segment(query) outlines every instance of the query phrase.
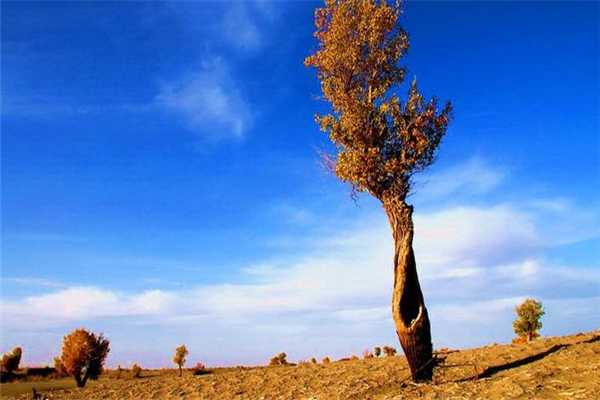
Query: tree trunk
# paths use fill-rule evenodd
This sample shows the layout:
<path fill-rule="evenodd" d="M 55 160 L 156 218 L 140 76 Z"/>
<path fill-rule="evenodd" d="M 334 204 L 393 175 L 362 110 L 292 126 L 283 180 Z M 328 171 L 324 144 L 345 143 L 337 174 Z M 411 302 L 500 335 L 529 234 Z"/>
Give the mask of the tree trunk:
<path fill-rule="evenodd" d="M 182 366 L 181 365 L 177 366 L 179 367 L 179 377 L 183 376 L 182 375 Z"/>
<path fill-rule="evenodd" d="M 414 233 L 412 218 L 413 207 L 407 204 L 403 199 L 394 198 L 384 200 L 383 206 L 388 216 L 392 230 L 395 245 L 394 264 L 394 282 L 392 300 L 392 313 L 399 339 L 409 365 L 413 381 L 432 381 L 434 366 L 429 318 L 418 279 L 415 258 L 412 245 Z"/>
<path fill-rule="evenodd" d="M 82 380 L 81 376 L 78 374 L 74 376 L 74 377 L 76 381 L 76 386 L 79 388 L 81 388 L 85 386 L 85 384 Z"/>

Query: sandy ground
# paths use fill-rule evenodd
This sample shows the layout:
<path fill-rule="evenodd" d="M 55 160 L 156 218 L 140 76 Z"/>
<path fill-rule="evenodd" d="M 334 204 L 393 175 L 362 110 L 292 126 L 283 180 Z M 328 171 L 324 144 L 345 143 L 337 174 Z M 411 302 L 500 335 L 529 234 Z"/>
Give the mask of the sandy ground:
<path fill-rule="evenodd" d="M 563 337 L 539 339 L 528 345 L 497 345 L 442 354 L 447 359 L 436 369 L 435 382 L 430 384 L 414 384 L 408 380 L 408 371 L 404 356 L 337 362 L 329 364 L 241 368 L 221 368 L 203 376 L 194 376 L 189 372 L 181 378 L 171 375 L 148 372 L 148 376 L 138 379 L 103 379 L 88 388 L 43 392 L 44 398 L 57 399 L 402 399 L 406 398 L 501 399 L 600 399 L 600 331 L 583 334 Z"/>

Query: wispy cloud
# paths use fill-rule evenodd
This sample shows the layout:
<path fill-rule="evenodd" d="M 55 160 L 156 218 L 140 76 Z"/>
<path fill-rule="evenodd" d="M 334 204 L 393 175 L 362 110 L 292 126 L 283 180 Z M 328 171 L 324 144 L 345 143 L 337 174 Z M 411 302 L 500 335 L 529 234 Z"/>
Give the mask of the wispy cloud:
<path fill-rule="evenodd" d="M 251 127 L 253 123 L 253 115 L 250 106 L 225 60 L 218 57 L 203 60 L 199 69 L 175 82 L 164 84 L 156 98 L 156 104 L 184 119 L 189 128 L 202 134 L 205 138 L 215 140 L 231 138 L 240 139 Z"/>
<path fill-rule="evenodd" d="M 255 20 L 251 15 L 250 5 L 246 2 L 235 2 L 229 7 L 224 17 L 222 29 L 230 45 L 239 50 L 251 52 L 257 51 L 262 47 L 263 39 L 259 28 Z"/>
<path fill-rule="evenodd" d="M 10 329 L 21 329 L 65 326 L 102 319 L 106 334 L 119 329 L 126 320 L 130 324 L 150 324 L 158 330 L 184 325 L 183 332 L 195 332 L 194 336 L 185 336 L 192 346 L 200 348 L 207 362 L 220 363 L 257 362 L 285 346 L 293 349 L 291 357 L 308 357 L 322 350 L 335 357 L 383 342 L 395 343 L 394 333 L 389 314 L 389 302 L 392 280 L 392 246 L 390 229 L 384 215 L 377 213 L 334 235 L 314 237 L 306 242 L 304 255 L 294 258 L 274 258 L 249 266 L 240 266 L 237 281 L 177 290 L 159 289 L 135 293 L 126 293 L 94 287 L 73 287 L 19 300 L 2 301 L 3 324 Z M 600 314 L 592 313 L 583 321 L 574 309 L 566 316 L 567 311 L 556 309 L 572 300 L 589 310 L 598 302 L 597 291 L 600 281 L 596 266 L 585 268 L 558 264 L 546 259 L 542 250 L 553 245 L 536 223 L 538 219 L 529 208 L 513 204 L 499 204 L 486 207 L 455 207 L 415 215 L 416 236 L 415 249 L 422 283 L 432 316 L 436 344 L 452 347 L 507 340 L 512 335 L 510 325 L 516 303 L 529 296 L 540 297 L 547 307 L 546 329 L 559 333 L 566 327 L 555 315 L 568 318 L 573 329 L 581 329 L 600 324 Z M 225 341 L 240 336 L 253 338 L 246 343 L 230 345 L 232 354 L 212 351 Z M 236 350 L 245 354 L 243 360 L 235 355 Z M 343 332 L 343 340 L 330 332 Z M 194 339 L 200 330 L 202 341 Z"/>
<path fill-rule="evenodd" d="M 463 196 L 466 195 L 478 195 L 486 193 L 495 188 L 503 182 L 507 175 L 507 171 L 502 168 L 492 166 L 479 157 L 474 157 L 461 164 L 455 165 L 440 172 L 430 173 L 423 175 L 417 177 L 415 190 L 416 188 L 418 198 L 435 199 L 452 194 L 459 193 Z"/>

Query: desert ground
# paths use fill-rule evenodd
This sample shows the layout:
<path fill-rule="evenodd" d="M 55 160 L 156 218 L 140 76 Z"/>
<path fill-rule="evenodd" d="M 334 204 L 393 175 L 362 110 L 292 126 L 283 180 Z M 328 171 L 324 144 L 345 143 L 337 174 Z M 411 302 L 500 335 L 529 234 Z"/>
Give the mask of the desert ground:
<path fill-rule="evenodd" d="M 403 399 L 407 398 L 494 399 L 600 399 L 600 330 L 569 336 L 538 339 L 529 344 L 492 345 L 474 349 L 455 351 L 440 351 L 439 356 L 445 358 L 436 369 L 435 380 L 430 384 L 415 384 L 410 381 L 406 362 L 403 356 L 385 357 L 334 362 L 327 364 L 288 365 L 265 367 L 210 368 L 206 374 L 196 376 L 187 370 L 182 378 L 178 378 L 175 371 L 145 371 L 141 378 L 132 378 L 124 371 L 122 379 L 116 379 L 111 371 L 84 389 L 65 388 L 69 380 L 31 382 L 17 382 L 0 385 L 1 398 L 31 398 L 31 390 L 34 386 L 44 398 L 55 399 Z"/>

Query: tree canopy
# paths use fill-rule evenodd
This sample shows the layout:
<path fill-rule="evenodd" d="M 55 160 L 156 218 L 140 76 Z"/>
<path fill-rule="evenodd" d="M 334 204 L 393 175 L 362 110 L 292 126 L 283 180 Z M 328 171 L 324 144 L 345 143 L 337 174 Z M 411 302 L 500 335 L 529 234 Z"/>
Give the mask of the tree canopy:
<path fill-rule="evenodd" d="M 382 201 L 389 198 L 405 198 L 410 190 L 411 177 L 414 173 L 422 171 L 434 162 L 436 150 L 445 134 L 451 117 L 452 109 L 450 102 L 440 111 L 436 97 L 428 101 L 418 91 L 416 79 L 412 81 L 406 102 L 398 98 L 398 89 L 405 79 L 406 69 L 398 64 L 408 50 L 409 44 L 408 35 L 397 22 L 402 12 L 401 3 L 390 4 L 385 0 L 325 0 L 325 7 L 315 10 L 316 36 L 319 42 L 317 51 L 305 59 L 305 65 L 316 67 L 324 96 L 332 105 L 333 113 L 315 117 L 321 129 L 327 133 L 338 150 L 337 155 L 326 156 L 327 164 L 341 180 L 349 183 L 354 191 L 366 191 Z"/>

